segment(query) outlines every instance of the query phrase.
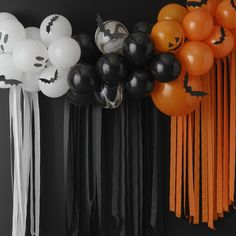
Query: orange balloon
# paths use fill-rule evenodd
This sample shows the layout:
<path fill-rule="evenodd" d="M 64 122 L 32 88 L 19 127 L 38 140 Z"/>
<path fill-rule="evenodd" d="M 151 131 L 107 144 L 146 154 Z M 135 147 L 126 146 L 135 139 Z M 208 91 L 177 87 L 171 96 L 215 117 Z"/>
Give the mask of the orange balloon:
<path fill-rule="evenodd" d="M 189 41 L 184 44 L 183 48 L 179 51 L 178 55 L 180 60 L 185 67 L 189 74 L 195 76 L 199 76 L 209 72 L 212 67 L 214 62 L 214 58 L 213 53 L 209 46 L 205 43 L 198 41 Z"/>
<path fill-rule="evenodd" d="M 203 40 L 207 38 L 211 33 L 213 29 L 214 24 L 213 19 L 209 13 L 207 13 L 207 11 L 199 9 L 198 10 L 192 11 L 186 14 L 183 21 L 183 26 L 185 33 L 186 37 L 191 40 Z"/>
<path fill-rule="evenodd" d="M 215 58 L 221 58 L 226 56 L 233 50 L 234 44 L 234 39 L 232 33 L 228 30 L 226 29 L 222 26 L 214 26 L 212 34 L 208 37 L 205 41 L 210 48 L 211 48 Z"/>
<path fill-rule="evenodd" d="M 236 29 L 232 30 L 231 29 L 232 36 L 233 34 L 234 42 L 234 50 L 236 50 Z"/>
<path fill-rule="evenodd" d="M 151 97 L 155 105 L 159 110 L 168 115 L 173 116 L 182 116 L 190 113 L 198 107 L 203 97 L 199 97 L 190 95 L 184 87 L 184 79 L 189 75 L 182 73 L 178 78 L 178 79 L 172 82 L 163 83 L 156 81 L 154 85 L 154 88 L 151 94 Z M 203 87 L 202 78 L 198 77 L 189 76 L 188 86 L 191 86 L 192 91 L 203 91 Z"/>
<path fill-rule="evenodd" d="M 184 16 L 187 14 L 187 9 L 181 5 L 179 4 L 171 3 L 173 4 L 168 4 L 162 8 L 159 12 L 157 20 L 160 21 L 168 20 L 172 20 L 177 22 L 181 24 L 182 24 Z"/>
<path fill-rule="evenodd" d="M 217 22 L 221 25 L 228 29 L 235 29 L 236 27 L 236 2 L 233 0 L 224 0 L 219 4 L 217 8 L 216 13 Z"/>
<path fill-rule="evenodd" d="M 199 0 L 201 1 L 197 0 L 187 0 L 187 7 L 189 11 L 192 11 L 198 9 L 203 9 L 207 11 L 212 17 L 215 17 L 217 7 L 221 0 Z"/>
<path fill-rule="evenodd" d="M 171 52 L 175 52 L 179 50 L 183 45 L 185 41 L 184 31 L 183 30 L 182 26 L 178 23 L 174 21 L 162 21 L 155 24 L 152 29 L 151 36 L 155 47 L 157 51 L 162 51 L 167 52 L 167 51 Z"/>

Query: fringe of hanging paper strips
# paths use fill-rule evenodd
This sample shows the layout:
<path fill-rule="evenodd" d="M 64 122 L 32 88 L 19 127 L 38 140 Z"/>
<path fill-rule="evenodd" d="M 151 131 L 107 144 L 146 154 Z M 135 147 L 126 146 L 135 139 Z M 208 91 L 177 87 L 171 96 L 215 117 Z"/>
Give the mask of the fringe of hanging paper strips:
<path fill-rule="evenodd" d="M 143 103 L 136 101 L 127 98 L 124 104 L 114 112 L 104 111 L 100 108 L 95 106 L 86 108 L 78 108 L 72 105 L 65 103 L 65 134 L 66 192 L 66 205 L 67 235 L 71 236 L 86 235 L 103 235 L 115 232 L 122 236 L 131 235 L 148 235 L 152 232 L 158 231 L 163 228 L 163 200 L 162 196 L 163 192 L 163 146 L 165 138 L 166 130 L 162 129 L 164 122 L 168 122 L 165 116 L 158 112 L 152 104 L 148 97 Z M 105 121 L 109 115 L 109 122 Z M 103 117 L 104 112 L 108 113 Z"/>
<path fill-rule="evenodd" d="M 31 235 L 39 236 L 40 205 L 40 124 L 38 94 L 36 93 L 29 93 L 14 85 L 10 90 L 9 98 L 10 116 L 11 159 L 12 167 L 13 206 L 12 236 L 26 236 L 27 218 L 28 203 L 30 208 L 30 229 Z"/>
<path fill-rule="evenodd" d="M 214 221 L 224 216 L 224 212 L 229 212 L 230 208 L 235 203 L 235 170 L 236 120 L 236 116 L 235 112 L 236 108 L 236 92 L 235 53 L 234 51 L 231 55 L 221 60 L 217 60 L 214 67 L 211 72 L 203 77 L 204 86 L 209 95 L 204 98 L 200 107 L 191 114 L 181 117 L 171 117 L 171 144 L 170 167 L 170 186 L 169 209 L 178 217 L 184 216 L 191 222 L 198 225 L 200 222 L 207 223 L 210 228 L 214 229 Z"/>

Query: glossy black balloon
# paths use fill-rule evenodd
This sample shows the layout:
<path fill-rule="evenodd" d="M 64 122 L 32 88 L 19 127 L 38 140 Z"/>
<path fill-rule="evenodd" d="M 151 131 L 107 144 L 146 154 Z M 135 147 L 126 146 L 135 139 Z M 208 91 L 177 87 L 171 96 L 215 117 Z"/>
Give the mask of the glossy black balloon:
<path fill-rule="evenodd" d="M 86 62 L 89 63 L 96 63 L 99 58 L 101 54 L 96 45 L 94 39 L 90 36 L 86 34 L 82 33 L 75 35 L 72 37 L 77 41 L 80 46 L 81 50 L 81 56 L 80 61 Z"/>
<path fill-rule="evenodd" d="M 181 64 L 180 62 L 174 54 L 168 53 L 159 53 L 161 54 L 157 54 L 153 59 L 150 64 L 150 71 L 154 79 L 155 79 L 160 82 L 170 82 L 174 80 L 180 75 L 181 71 Z"/>
<path fill-rule="evenodd" d="M 91 104 L 95 104 L 96 103 L 94 95 L 94 91 L 89 93 L 82 93 L 80 94 L 75 92 L 71 90 L 69 90 L 66 94 L 66 98 L 68 102 L 74 105 L 79 106 L 87 106 Z"/>
<path fill-rule="evenodd" d="M 120 106 L 124 99 L 124 89 L 122 84 L 121 83 L 117 83 L 109 84 L 104 83 L 99 87 L 95 93 L 95 98 L 98 104 L 102 106 L 103 108 L 112 109 L 116 108 Z"/>
<path fill-rule="evenodd" d="M 100 58 L 97 64 L 97 69 L 100 76 L 106 84 L 107 83 L 115 83 L 123 81 L 126 78 L 128 71 L 127 63 L 123 56 L 120 55 L 116 53 L 108 53 L 110 54 L 105 54 L 102 56 Z"/>
<path fill-rule="evenodd" d="M 71 90 L 77 93 L 89 93 L 95 91 L 96 87 L 98 86 L 99 80 L 98 76 L 97 75 L 95 66 L 93 66 L 89 64 L 84 63 L 80 63 L 71 68 L 68 74 L 68 83 Z"/>
<path fill-rule="evenodd" d="M 125 84 L 125 87 L 128 93 L 132 96 L 136 98 L 142 98 L 147 95 L 152 91 L 153 87 L 153 79 L 149 72 L 147 70 L 140 68 L 136 68 L 138 69 L 134 69 L 128 76 L 128 78 Z"/>
<path fill-rule="evenodd" d="M 123 44 L 123 54 L 126 59 L 132 64 L 135 65 L 143 65 L 149 62 L 152 57 L 154 54 L 154 47 L 151 39 L 149 35 L 145 33 L 137 32 L 139 33 L 133 33 L 128 36 L 125 40 Z"/>
<path fill-rule="evenodd" d="M 139 22 L 137 23 L 133 26 L 133 27 L 131 31 L 133 33 L 141 32 L 143 33 L 150 34 L 153 26 L 153 24 L 146 22 Z"/>

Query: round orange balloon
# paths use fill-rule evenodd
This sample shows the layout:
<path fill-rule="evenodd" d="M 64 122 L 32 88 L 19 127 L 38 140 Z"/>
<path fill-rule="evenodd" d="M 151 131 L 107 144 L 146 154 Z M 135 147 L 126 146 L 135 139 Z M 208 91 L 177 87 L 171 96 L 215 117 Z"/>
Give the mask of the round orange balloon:
<path fill-rule="evenodd" d="M 155 24 L 152 29 L 151 36 L 155 47 L 157 51 L 167 52 L 167 51 L 171 52 L 175 52 L 179 50 L 183 45 L 185 41 L 184 31 L 183 30 L 182 26 L 178 23 L 174 21 L 162 21 Z"/>
<path fill-rule="evenodd" d="M 217 22 L 221 25 L 228 29 L 235 29 L 236 27 L 236 1 L 234 0 L 224 0 L 219 4 L 217 8 L 216 13 Z"/>
<path fill-rule="evenodd" d="M 236 29 L 232 30 L 231 29 L 232 36 L 233 34 L 234 42 L 234 50 L 236 50 Z"/>
<path fill-rule="evenodd" d="M 181 24 L 182 24 L 184 16 L 187 14 L 187 9 L 181 5 L 179 4 L 171 3 L 173 4 L 168 4 L 162 8 L 159 12 L 157 20 L 160 21 L 168 20 L 172 20 L 177 22 Z"/>
<path fill-rule="evenodd" d="M 178 79 L 172 82 L 167 83 L 163 83 L 156 81 L 154 85 L 154 88 L 151 94 L 151 97 L 155 105 L 159 110 L 168 115 L 173 116 L 182 116 L 190 113 L 198 107 L 203 97 L 201 96 L 194 96 L 189 93 L 184 86 L 184 81 L 187 75 L 188 77 L 188 87 L 191 87 L 192 91 L 203 91 L 203 86 L 202 79 L 199 77 L 188 76 L 187 74 L 183 73 Z"/>
<path fill-rule="evenodd" d="M 187 0 L 187 7 L 189 11 L 192 11 L 198 9 L 203 9 L 207 11 L 212 17 L 215 17 L 217 7 L 221 0 Z"/>
<path fill-rule="evenodd" d="M 214 62 L 214 58 L 213 53 L 209 46 L 205 43 L 198 41 L 189 41 L 184 44 L 183 48 L 179 51 L 178 55 L 180 60 L 182 63 L 186 68 L 187 72 L 191 75 L 195 76 L 199 76 L 209 72 L 212 67 Z"/>
<path fill-rule="evenodd" d="M 213 24 L 213 19 L 209 13 L 207 13 L 207 11 L 199 9 L 198 10 L 192 11 L 186 14 L 183 21 L 183 26 L 186 37 L 191 40 L 203 40 L 207 38 L 211 33 L 213 29 L 214 23 Z"/>
<path fill-rule="evenodd" d="M 221 58 L 226 56 L 233 50 L 234 44 L 234 39 L 232 33 L 228 30 L 226 29 L 222 26 L 214 26 L 212 34 L 208 37 L 205 41 L 210 48 L 211 48 L 215 58 Z"/>

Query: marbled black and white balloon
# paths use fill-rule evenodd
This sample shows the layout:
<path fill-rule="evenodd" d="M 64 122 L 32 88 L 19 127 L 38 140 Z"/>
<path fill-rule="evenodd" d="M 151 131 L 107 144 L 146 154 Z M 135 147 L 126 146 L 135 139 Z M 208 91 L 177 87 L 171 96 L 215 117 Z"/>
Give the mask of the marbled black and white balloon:
<path fill-rule="evenodd" d="M 108 109 L 112 109 L 116 108 L 120 106 L 124 99 L 124 89 L 122 84 L 120 83 L 116 84 L 102 84 L 100 88 L 95 92 L 95 98 L 98 103 L 99 104 L 104 108 Z"/>
<path fill-rule="evenodd" d="M 122 52 L 122 46 L 125 39 L 129 34 L 129 33 L 126 27 L 121 23 L 117 21 L 111 20 L 104 22 L 103 25 L 104 30 L 99 27 L 97 29 L 95 35 L 95 42 L 100 51 L 104 54 L 106 53 L 117 52 Z"/>

